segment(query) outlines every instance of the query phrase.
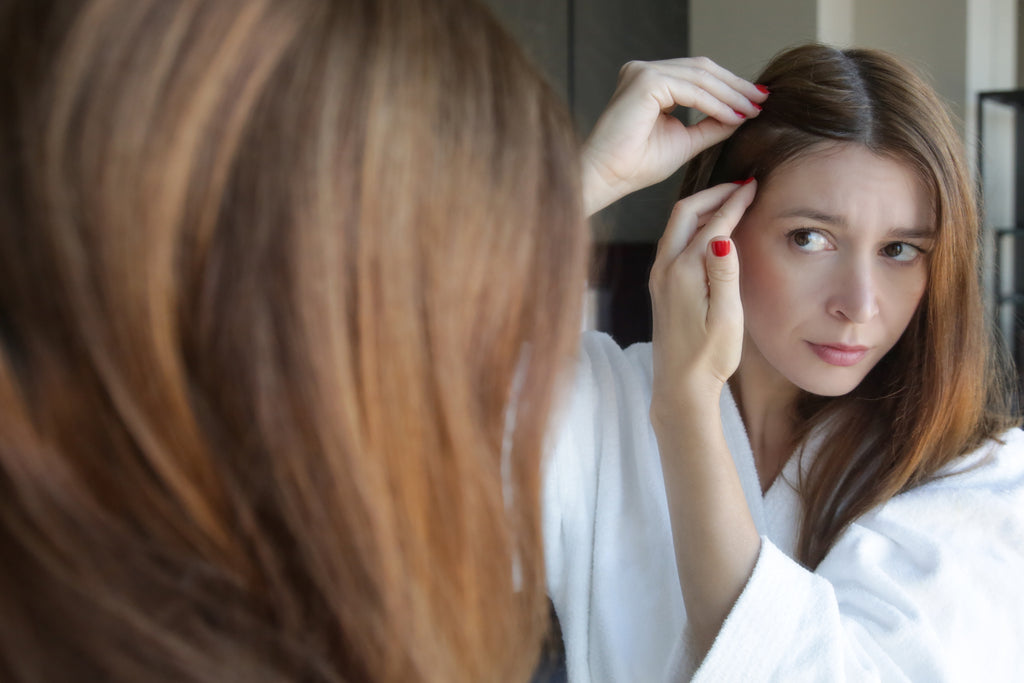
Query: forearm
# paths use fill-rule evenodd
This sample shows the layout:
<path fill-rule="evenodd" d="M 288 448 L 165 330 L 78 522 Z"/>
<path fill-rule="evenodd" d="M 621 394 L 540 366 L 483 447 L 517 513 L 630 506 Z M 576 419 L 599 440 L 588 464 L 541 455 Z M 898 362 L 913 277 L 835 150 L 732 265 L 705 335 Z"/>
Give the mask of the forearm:
<path fill-rule="evenodd" d="M 583 201 L 585 214 L 589 217 L 623 197 L 629 190 L 617 190 L 602 171 L 603 166 L 597 154 L 588 145 L 584 144 L 581 154 Z"/>
<path fill-rule="evenodd" d="M 752 572 L 760 549 L 760 539 L 752 518 L 721 427 L 721 418 L 718 401 L 689 402 L 675 411 L 673 419 L 662 419 L 652 416 L 661 455 L 676 558 L 684 601 L 698 659 L 707 652 Z"/>

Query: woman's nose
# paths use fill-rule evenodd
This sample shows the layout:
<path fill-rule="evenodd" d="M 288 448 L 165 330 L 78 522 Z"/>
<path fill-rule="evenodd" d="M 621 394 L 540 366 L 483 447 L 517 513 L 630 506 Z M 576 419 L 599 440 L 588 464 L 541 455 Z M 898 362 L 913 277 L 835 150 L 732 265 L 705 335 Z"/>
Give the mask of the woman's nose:
<path fill-rule="evenodd" d="M 828 310 L 831 315 L 856 323 L 863 324 L 874 318 L 879 313 L 877 290 L 871 263 L 855 262 L 841 268 L 831 284 L 833 292 L 828 303 Z"/>

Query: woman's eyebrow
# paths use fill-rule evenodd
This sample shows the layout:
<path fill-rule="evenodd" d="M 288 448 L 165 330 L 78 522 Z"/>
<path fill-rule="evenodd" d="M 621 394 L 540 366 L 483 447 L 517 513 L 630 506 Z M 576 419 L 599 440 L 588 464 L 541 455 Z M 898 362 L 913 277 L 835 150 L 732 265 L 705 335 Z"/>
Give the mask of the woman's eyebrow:
<path fill-rule="evenodd" d="M 845 217 L 831 214 L 815 209 L 801 207 L 785 211 L 776 218 L 801 218 L 845 229 L 848 225 Z M 933 239 L 936 233 L 934 226 L 894 227 L 888 232 L 887 236 L 903 239 Z"/>
<path fill-rule="evenodd" d="M 926 239 L 934 239 L 936 231 L 934 227 L 930 226 L 922 226 L 924 227 L 900 228 L 895 228 L 890 231 L 889 235 L 895 237 L 903 239 L 911 238 Z"/>
<path fill-rule="evenodd" d="M 802 218 L 822 223 L 844 227 L 846 226 L 846 221 L 844 217 L 832 215 L 819 210 L 801 207 L 792 209 L 779 214 L 776 218 Z"/>

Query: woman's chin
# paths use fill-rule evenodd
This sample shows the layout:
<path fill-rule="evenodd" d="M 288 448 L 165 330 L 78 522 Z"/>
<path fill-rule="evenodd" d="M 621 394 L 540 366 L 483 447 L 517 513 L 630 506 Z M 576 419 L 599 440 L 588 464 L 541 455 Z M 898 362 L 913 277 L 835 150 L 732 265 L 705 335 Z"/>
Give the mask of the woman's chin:
<path fill-rule="evenodd" d="M 822 376 L 790 378 L 790 381 L 805 392 L 818 396 L 827 397 L 839 397 L 850 393 L 864 380 L 864 373 L 838 373 L 838 377 L 831 373 L 827 373 L 834 376 Z"/>

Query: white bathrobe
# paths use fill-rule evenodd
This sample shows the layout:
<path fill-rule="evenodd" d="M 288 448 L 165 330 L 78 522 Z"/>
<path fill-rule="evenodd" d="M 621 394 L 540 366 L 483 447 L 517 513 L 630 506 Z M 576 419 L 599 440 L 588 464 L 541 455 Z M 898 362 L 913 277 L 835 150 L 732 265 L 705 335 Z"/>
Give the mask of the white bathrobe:
<path fill-rule="evenodd" d="M 993 681 L 1024 680 L 1024 434 L 1018 429 L 950 466 L 948 476 L 898 496 L 857 520 L 813 573 L 792 559 L 801 511 L 794 489 L 799 459 L 793 458 L 767 493 L 762 496 L 748 440 L 734 401 L 726 389 L 722 398 L 723 428 L 763 545 L 755 569 L 706 658 L 693 673 L 685 635 L 686 616 L 678 580 L 659 455 L 648 417 L 652 375 L 651 345 L 642 343 L 623 351 L 604 334 L 585 333 L 575 382 L 556 424 L 554 444 L 545 465 L 544 527 L 549 590 L 562 626 L 570 681 L 656 682 L 665 680 L 738 681 Z"/>

